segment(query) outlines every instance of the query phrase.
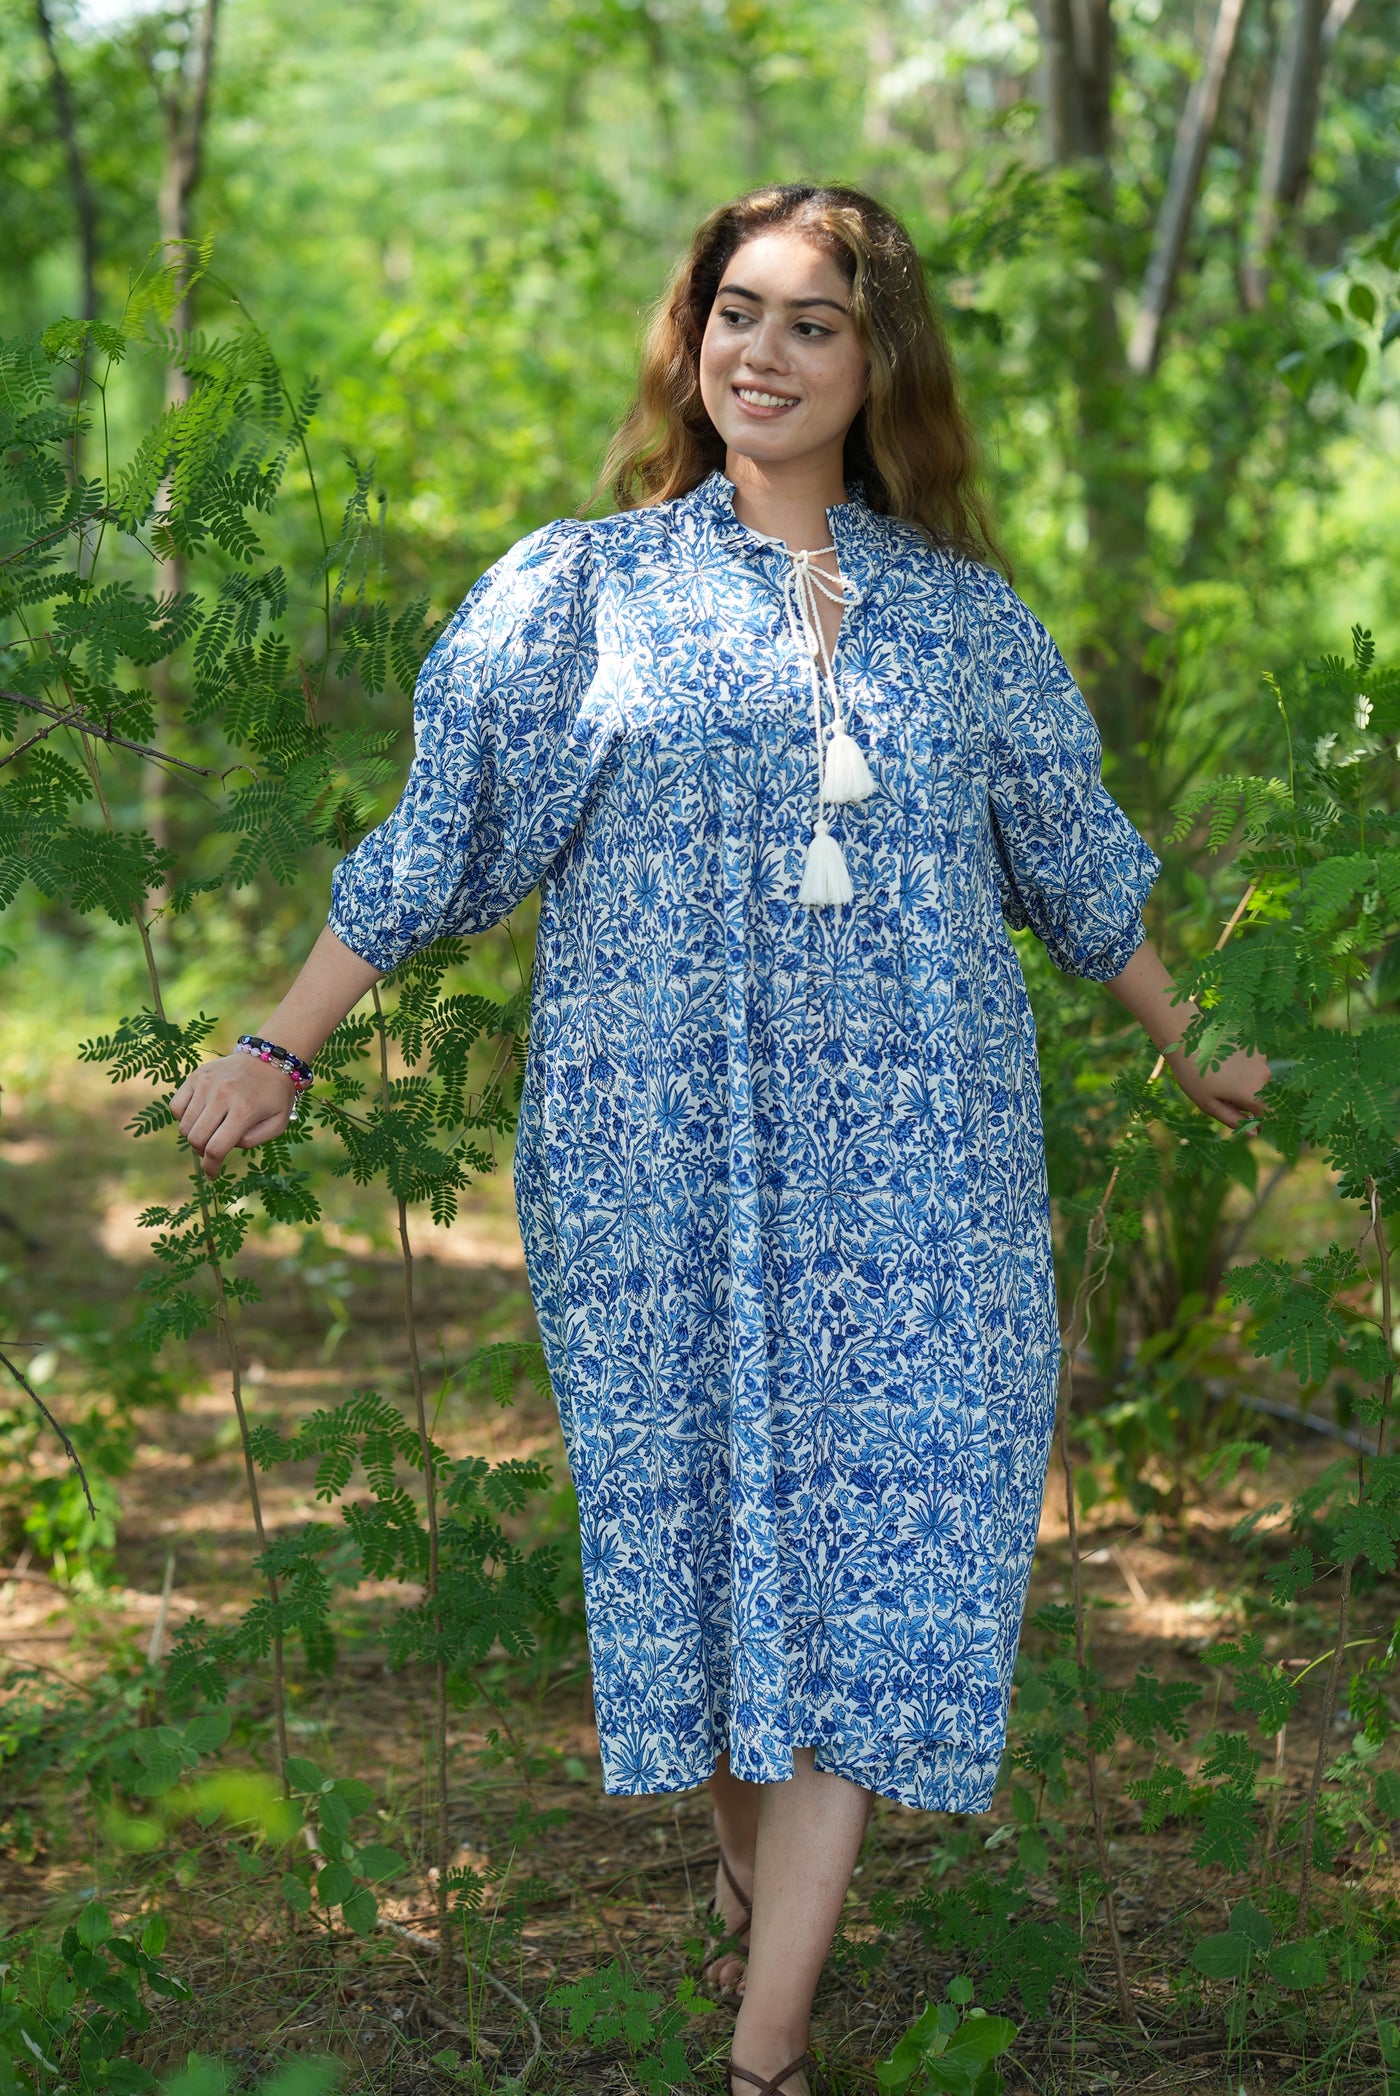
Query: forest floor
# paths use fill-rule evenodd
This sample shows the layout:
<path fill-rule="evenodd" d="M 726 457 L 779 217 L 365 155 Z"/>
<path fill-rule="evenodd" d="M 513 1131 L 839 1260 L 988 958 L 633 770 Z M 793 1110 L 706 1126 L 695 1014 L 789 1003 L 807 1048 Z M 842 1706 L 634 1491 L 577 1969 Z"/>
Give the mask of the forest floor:
<path fill-rule="evenodd" d="M 275 1860 L 214 1830 L 139 1862 L 104 1849 L 85 1796 L 49 1791 L 0 1803 L 0 1902 L 10 1931 L 71 1907 L 96 1880 L 115 1909 L 157 1902 L 171 1921 L 170 1965 L 194 1986 L 190 2003 L 164 2003 L 145 2058 L 164 2073 L 193 2051 L 222 2054 L 246 2080 L 288 2051 L 335 2052 L 347 2063 L 342 2088 L 418 2096 L 434 2090 L 504 2087 L 532 2049 L 528 2024 L 504 1994 L 461 1978 L 445 1998 L 433 1983 L 433 1896 L 421 1869 L 391 1889 L 384 1912 L 410 1934 L 360 1939 L 288 1920 Z M 589 2051 L 540 2006 L 548 1989 L 616 1959 L 669 2003 L 695 1962 L 716 1855 L 704 1793 L 647 1798 L 602 1797 L 573 1553 L 558 1643 L 535 1663 L 491 1670 L 492 1697 L 458 1712 L 452 1730 L 453 1807 L 460 1860 L 524 1878 L 522 1930 L 492 1973 L 539 2017 L 545 2046 L 528 2083 L 543 2096 L 640 2088 L 625 2046 Z M 225 1371 L 213 1347 L 196 1349 L 203 1385 L 175 1409 L 146 1409 L 123 1503 L 110 1585 L 86 1596 L 64 1593 L 9 1540 L 0 1587 L 1 1683 L 94 1684 L 150 1640 L 173 1559 L 164 1640 L 194 1612 L 216 1621 L 247 1603 L 253 1542 Z M 998 2003 L 1020 2026 L 1007 2088 L 1061 2096 L 1099 2090 L 1224 2092 L 1224 1989 L 1196 1981 L 1187 1961 L 1198 1935 L 1221 1929 L 1242 1883 L 1190 1860 L 1190 1831 L 1175 1823 L 1151 1837 L 1115 1778 L 1110 1843 L 1140 2031 L 1121 2028 L 1103 1926 L 1090 1922 L 1088 1986 L 1040 2019 Z M 107 1312 L 129 1297 L 149 1259 L 136 1213 L 175 1188 L 169 1147 L 128 1148 L 120 1096 L 59 1100 L 0 1124 L 0 1260 L 8 1270 L 6 1319 L 34 1317 L 60 1357 L 47 1395 L 65 1405 L 64 1320 Z M 264 1294 L 243 1316 L 241 1339 L 255 1411 L 285 1424 L 364 1385 L 403 1398 L 409 1381 L 395 1248 L 369 1197 L 344 1187 L 338 1227 L 253 1240 L 243 1263 Z M 1218 1676 L 1201 1663 L 1205 1646 L 1245 1625 L 1247 1567 L 1230 1529 L 1265 1487 L 1247 1478 L 1228 1495 L 1188 1506 L 1175 1529 L 1104 1503 L 1080 1532 L 1096 1660 L 1110 1685 L 1127 1685 L 1141 1665 L 1209 1691 L 1191 1721 L 1197 1741 L 1218 1715 Z M 815 2041 L 834 2095 L 875 2089 L 874 2069 L 928 1999 L 941 1997 L 956 1962 L 930 1953 L 912 1928 L 880 1942 L 868 1909 L 876 1892 L 915 1891 L 950 1834 L 950 1821 L 878 1801 L 836 1956 L 819 1993 Z M 364 1777 L 383 1799 L 392 1841 L 420 1857 L 429 1695 L 421 1679 L 388 1672 L 374 1634 L 386 1601 L 364 1586 L 341 1607 L 341 1653 L 331 1678 L 291 1681 L 294 1747 L 336 1774 Z M 418 1226 L 419 1337 L 447 1372 L 488 1341 L 534 1335 L 506 1170 L 474 1194 L 470 1219 L 445 1232 Z M 572 1510 L 556 1417 L 522 1379 L 512 1409 L 450 1393 L 438 1429 L 455 1453 L 543 1456 L 562 1482 L 529 1531 L 568 1539 Z M 1379 2091 L 1384 2082 L 1374 2044 L 1319 2069 L 1326 2031 L 1255 2025 L 1229 2089 Z M 1070 1570 L 1060 1470 L 1052 1466 L 1030 1608 L 1070 1596 Z M 1284 1799 L 1303 1795 L 1312 1773 L 1317 1669 L 1275 1769 Z M 716 2007 L 686 2024 L 696 2086 L 719 2092 L 729 2016 Z M 1379 1920 L 1396 1909 L 1389 1855 L 1357 1865 L 1333 1896 Z M 270 1476 L 265 1511 L 274 1530 L 320 1514 L 306 1470 Z M 1278 1500 L 1340 1451 L 1321 1435 L 1281 1448 L 1266 1490 Z M 1389 1635 L 1394 1602 L 1384 1583 L 1359 1597 L 1352 1636 Z M 266 1740 L 266 1699 L 252 1683 L 233 1753 Z M 1290 1619 L 1315 1656 L 1331 1635 L 1322 1610 Z M 1083 1812 L 1065 1815 L 1078 1868 L 1092 1861 Z M 511 1862 L 512 1830 L 523 1802 L 539 1818 Z M 990 1817 L 953 1823 L 987 1836 L 1007 1817 L 1000 1802 Z M 1395 2013 L 1388 1985 L 1373 1996 L 1379 2013 Z"/>

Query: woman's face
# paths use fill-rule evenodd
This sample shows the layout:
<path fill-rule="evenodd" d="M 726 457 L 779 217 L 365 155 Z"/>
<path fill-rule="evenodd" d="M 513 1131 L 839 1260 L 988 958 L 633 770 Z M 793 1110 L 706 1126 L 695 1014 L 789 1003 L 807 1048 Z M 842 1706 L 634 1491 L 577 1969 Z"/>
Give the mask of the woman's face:
<path fill-rule="evenodd" d="M 869 365 L 850 313 L 850 284 L 832 257 L 795 228 L 779 228 L 754 237 L 738 248 L 726 267 L 703 335 L 700 358 L 700 389 L 705 408 L 728 450 L 766 466 L 784 465 L 835 450 L 837 456 L 868 389 Z"/>

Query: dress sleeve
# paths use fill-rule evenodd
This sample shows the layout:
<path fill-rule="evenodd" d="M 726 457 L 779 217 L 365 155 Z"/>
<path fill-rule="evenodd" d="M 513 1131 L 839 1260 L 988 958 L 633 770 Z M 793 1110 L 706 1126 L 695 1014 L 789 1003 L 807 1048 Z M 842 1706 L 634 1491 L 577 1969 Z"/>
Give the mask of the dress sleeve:
<path fill-rule="evenodd" d="M 1145 937 L 1142 907 L 1161 869 L 1160 861 L 1102 783 L 1100 738 L 1092 715 L 1057 647 L 1041 622 L 997 576 L 986 643 L 992 831 L 1001 864 L 1004 915 L 1014 929 L 1033 928 L 1058 968 L 1079 976 L 1105 981 L 1119 973 Z"/>
<path fill-rule="evenodd" d="M 329 925 L 343 943 L 384 972 L 442 936 L 479 933 L 502 921 L 541 879 L 575 830 L 597 762 L 597 736 L 580 728 L 577 713 L 596 669 L 594 561 L 587 523 L 563 519 L 521 541 L 477 581 L 423 663 L 414 694 L 415 754 L 402 797 L 390 816 L 362 840 L 334 870 Z"/>

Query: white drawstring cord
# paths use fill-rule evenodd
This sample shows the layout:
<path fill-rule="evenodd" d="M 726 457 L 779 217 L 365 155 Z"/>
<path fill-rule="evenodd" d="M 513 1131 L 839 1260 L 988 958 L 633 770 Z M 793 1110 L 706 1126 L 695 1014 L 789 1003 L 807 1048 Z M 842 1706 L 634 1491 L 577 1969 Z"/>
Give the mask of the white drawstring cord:
<path fill-rule="evenodd" d="M 808 661 L 812 677 L 814 734 L 817 760 L 816 813 L 798 900 L 814 907 L 853 901 L 854 891 L 841 847 L 833 837 L 822 807 L 827 803 L 852 803 L 864 800 L 877 788 L 862 752 L 846 729 L 840 693 L 820 617 L 819 596 L 849 609 L 859 595 L 839 574 L 834 580 L 814 564 L 822 557 L 836 552 L 835 546 L 794 551 L 783 546 L 790 564 L 784 587 L 785 604 L 795 644 Z M 833 730 L 829 744 L 823 742 L 823 684 L 832 704 Z"/>

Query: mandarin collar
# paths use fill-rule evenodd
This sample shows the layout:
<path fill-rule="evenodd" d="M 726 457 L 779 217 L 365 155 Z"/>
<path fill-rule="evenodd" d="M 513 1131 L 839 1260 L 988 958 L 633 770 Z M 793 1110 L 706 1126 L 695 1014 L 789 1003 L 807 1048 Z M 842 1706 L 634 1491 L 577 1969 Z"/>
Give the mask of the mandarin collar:
<path fill-rule="evenodd" d="M 889 562 L 893 551 L 891 520 L 870 508 L 858 482 L 851 482 L 846 502 L 827 507 L 826 514 L 840 570 L 863 596 Z M 679 499 L 679 507 L 690 510 L 705 531 L 718 542 L 756 553 L 776 546 L 778 542 L 752 529 L 738 518 L 734 507 L 735 485 L 722 469 L 714 469 L 698 486 Z"/>

